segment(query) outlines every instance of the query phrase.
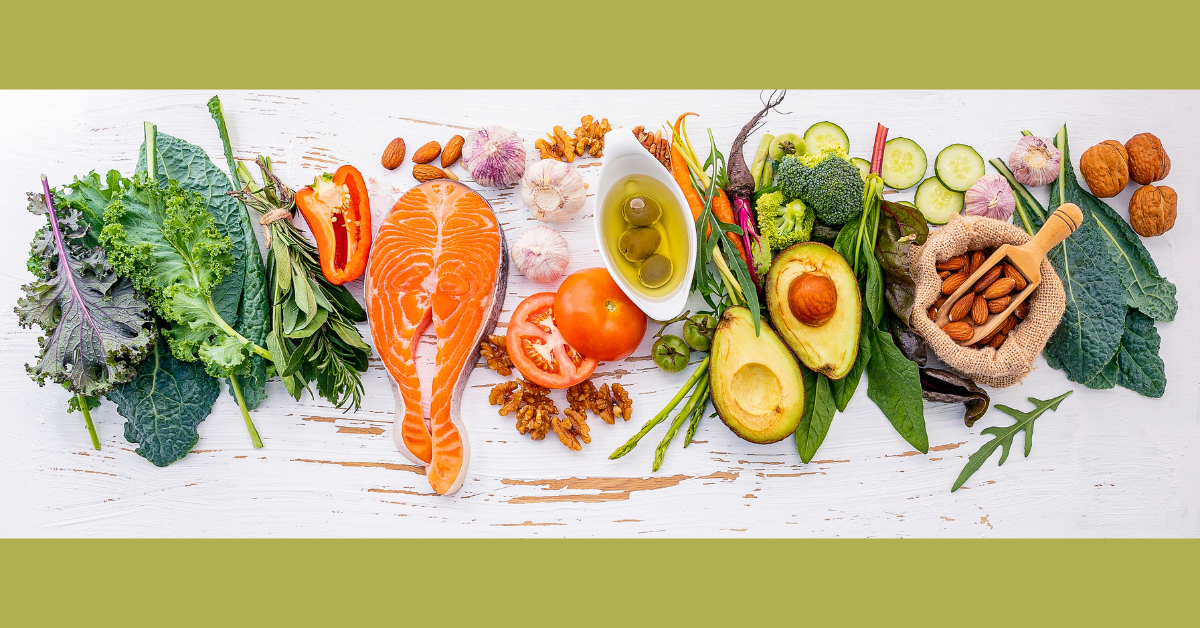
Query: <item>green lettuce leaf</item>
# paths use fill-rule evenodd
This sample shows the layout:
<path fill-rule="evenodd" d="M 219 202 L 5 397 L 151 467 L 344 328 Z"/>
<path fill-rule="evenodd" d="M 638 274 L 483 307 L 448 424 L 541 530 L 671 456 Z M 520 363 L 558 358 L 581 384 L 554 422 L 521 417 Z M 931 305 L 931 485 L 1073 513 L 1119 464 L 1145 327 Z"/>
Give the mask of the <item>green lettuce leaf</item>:
<path fill-rule="evenodd" d="M 198 441 L 198 426 L 209 414 L 221 390 L 217 380 L 207 375 L 201 366 L 193 362 L 182 362 L 172 356 L 165 342 L 160 341 L 153 347 L 150 357 L 141 364 L 134 380 L 109 392 L 107 398 L 117 404 L 118 412 L 127 419 L 124 433 L 126 440 L 139 445 L 136 452 L 158 467 L 163 467 L 184 457 Z"/>
<path fill-rule="evenodd" d="M 110 390 L 114 384 L 130 380 L 138 363 L 144 358 L 153 339 L 151 309 L 145 298 L 135 290 L 131 282 L 115 273 L 103 249 L 84 245 L 91 228 L 79 208 L 69 203 L 55 209 L 55 220 L 35 236 L 31 251 L 38 262 L 36 280 L 22 287 L 25 293 L 15 309 L 22 327 L 39 326 L 46 334 L 39 339 L 40 349 L 37 364 L 25 366 L 31 378 L 42 386 L 47 379 L 61 384 L 69 391 L 86 396 L 94 396 Z M 44 193 L 30 193 L 28 210 L 37 215 L 49 215 Z"/>

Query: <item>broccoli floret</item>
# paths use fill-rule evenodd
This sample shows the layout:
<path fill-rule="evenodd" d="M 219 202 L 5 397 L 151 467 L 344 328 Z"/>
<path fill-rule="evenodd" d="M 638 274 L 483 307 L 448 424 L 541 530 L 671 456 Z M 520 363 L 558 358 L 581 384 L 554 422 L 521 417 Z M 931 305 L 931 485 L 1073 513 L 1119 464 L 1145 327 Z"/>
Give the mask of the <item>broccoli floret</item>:
<path fill-rule="evenodd" d="M 864 183 L 857 168 L 846 158 L 843 151 L 836 149 L 825 149 L 818 153 L 810 153 L 799 156 L 786 156 L 778 162 L 776 181 L 787 198 L 803 200 L 808 207 L 815 212 L 816 219 L 828 225 L 842 225 L 856 217 L 862 212 Z"/>
<path fill-rule="evenodd" d="M 795 199 L 785 205 L 786 198 L 782 192 L 774 192 L 760 197 L 756 204 L 756 211 L 760 235 L 767 238 L 771 248 L 775 250 L 781 250 L 797 243 L 808 241 L 815 221 L 815 213 L 807 207 L 803 201 Z"/>

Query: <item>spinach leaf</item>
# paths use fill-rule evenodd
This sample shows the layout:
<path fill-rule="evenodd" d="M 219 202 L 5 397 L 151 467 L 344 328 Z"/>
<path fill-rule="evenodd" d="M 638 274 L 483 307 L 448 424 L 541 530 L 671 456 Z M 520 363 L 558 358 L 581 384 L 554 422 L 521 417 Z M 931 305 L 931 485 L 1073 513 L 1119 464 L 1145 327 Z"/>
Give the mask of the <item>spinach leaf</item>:
<path fill-rule="evenodd" d="M 795 432 L 795 439 L 799 455 L 804 463 L 810 462 L 828 433 L 836 408 L 829 380 L 822 374 L 815 372 L 800 364 L 805 392 L 805 407 L 802 419 Z"/>
<path fill-rule="evenodd" d="M 1079 184 L 1072 166 L 1068 149 L 1066 125 L 1060 131 L 1059 147 L 1065 167 L 1063 173 L 1057 180 L 1051 195 L 1050 210 L 1055 209 L 1062 198 L 1079 206 L 1086 218 L 1092 218 L 1106 242 L 1106 251 L 1125 291 L 1126 305 L 1139 310 L 1156 321 L 1173 321 L 1178 308 L 1175 285 L 1161 276 L 1156 265 L 1138 236 L 1121 216 L 1105 203 L 1083 189 Z"/>
<path fill-rule="evenodd" d="M 862 374 L 871 358 L 870 322 L 869 317 L 864 313 L 861 317 L 858 354 L 850 372 L 845 377 L 830 382 L 831 390 L 833 394 L 838 411 L 844 411 L 859 386 Z"/>
<path fill-rule="evenodd" d="M 995 408 L 1017 419 L 1015 424 L 1005 427 L 994 426 L 983 429 L 982 434 L 993 434 L 994 439 L 985 444 L 975 453 L 970 456 L 968 462 L 953 485 L 952 492 L 958 490 L 973 473 L 978 470 L 987 459 L 998 447 L 1002 447 L 1002 454 L 997 465 L 1002 465 L 1006 460 L 1015 435 L 1019 432 L 1025 431 L 1024 455 L 1028 457 L 1031 451 L 1033 426 L 1034 421 L 1048 410 L 1056 410 L 1060 403 L 1074 391 L 1069 391 L 1058 397 L 1045 401 L 1030 397 L 1028 400 L 1035 405 L 1035 410 L 1027 413 L 1020 412 L 1006 405 L 996 404 Z"/>
<path fill-rule="evenodd" d="M 902 437 L 922 453 L 928 453 L 928 439 L 923 414 L 922 389 L 917 365 L 906 358 L 894 344 L 888 331 L 876 327 L 870 327 L 871 357 L 866 367 L 868 378 L 868 394 Z"/>
<path fill-rule="evenodd" d="M 207 375 L 198 363 L 178 361 L 171 353 L 165 342 L 161 340 L 152 349 L 150 355 L 138 369 L 136 377 L 132 381 L 109 392 L 107 398 L 117 404 L 118 412 L 127 419 L 125 426 L 125 440 L 139 445 L 136 452 L 158 467 L 164 467 L 184 457 L 198 441 L 198 424 L 206 418 L 220 392 L 217 380 Z"/>
<path fill-rule="evenodd" d="M 265 346 L 270 323 L 266 275 L 257 239 L 246 209 L 228 194 L 232 188 L 229 180 L 200 147 L 163 133 L 158 133 L 156 140 L 159 182 L 165 184 L 167 179 L 175 179 L 186 191 L 199 193 L 203 197 L 219 231 L 231 239 L 233 260 L 231 272 L 213 291 L 213 300 L 219 314 L 238 333 L 258 346 Z M 261 356 L 253 355 L 250 359 L 248 373 L 241 375 L 239 381 L 247 407 L 254 410 L 266 396 L 266 364 Z M 144 145 L 137 169 L 145 169 Z"/>

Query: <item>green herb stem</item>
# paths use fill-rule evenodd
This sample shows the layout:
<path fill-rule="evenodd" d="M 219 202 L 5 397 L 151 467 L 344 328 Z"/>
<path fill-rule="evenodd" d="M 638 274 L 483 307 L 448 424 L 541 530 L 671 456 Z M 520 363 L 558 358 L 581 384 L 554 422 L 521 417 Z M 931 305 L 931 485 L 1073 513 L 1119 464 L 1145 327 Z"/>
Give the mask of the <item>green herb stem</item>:
<path fill-rule="evenodd" d="M 261 448 L 264 446 L 249 413 L 236 375 L 232 373 L 228 373 L 229 381 L 239 405 L 242 414 L 254 448 Z"/>
<path fill-rule="evenodd" d="M 76 393 L 76 399 L 83 416 L 94 450 L 100 450 L 101 446 L 90 412 L 88 401 L 82 394 Z"/>
<path fill-rule="evenodd" d="M 663 409 L 643 426 L 640 431 L 610 455 L 609 459 L 618 459 L 630 452 L 638 443 L 642 437 L 666 418 L 671 412 L 707 373 L 710 356 L 706 356 L 699 364 L 697 368 L 685 383 L 681 389 Z"/>

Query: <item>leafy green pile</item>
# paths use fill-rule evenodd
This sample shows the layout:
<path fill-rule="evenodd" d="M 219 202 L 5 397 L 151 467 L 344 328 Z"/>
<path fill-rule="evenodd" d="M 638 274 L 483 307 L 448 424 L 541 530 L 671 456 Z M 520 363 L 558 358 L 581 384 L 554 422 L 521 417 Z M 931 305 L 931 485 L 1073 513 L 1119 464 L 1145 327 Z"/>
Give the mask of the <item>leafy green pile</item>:
<path fill-rule="evenodd" d="M 1063 318 L 1043 352 L 1050 366 L 1064 371 L 1071 380 L 1099 390 L 1121 385 L 1147 397 L 1162 397 L 1166 386 L 1165 366 L 1158 353 L 1161 342 L 1154 321 L 1172 321 L 1177 311 L 1176 287 L 1162 276 L 1139 238 L 1119 214 L 1080 186 L 1070 162 L 1065 125 L 1055 139 L 1062 156 L 1060 175 L 1051 190 L 1049 210 L 1043 208 L 998 159 L 990 162 L 1008 179 L 1017 196 L 1017 215 L 1023 228 L 1032 236 L 1059 205 L 1070 201 L 1081 209 L 1086 219 L 1074 233 L 1048 255 L 1066 289 L 1067 303 Z"/>
<path fill-rule="evenodd" d="M 48 217 L 48 225 L 36 234 L 31 247 L 30 268 L 37 279 L 23 287 L 25 294 L 15 309 L 22 327 L 39 326 L 46 334 L 38 340 L 40 349 L 36 366 L 26 365 L 27 373 L 42 386 L 48 378 L 75 394 L 70 409 L 78 408 L 83 414 L 95 449 L 100 447 L 89 410 L 99 404 L 95 397 L 134 377 L 136 366 L 145 356 L 154 339 L 150 306 L 129 280 L 115 273 L 104 249 L 87 242 L 94 239 L 93 231 L 79 203 L 59 201 L 57 210 L 48 182 L 42 177 L 43 194 L 30 193 L 28 210 Z"/>

